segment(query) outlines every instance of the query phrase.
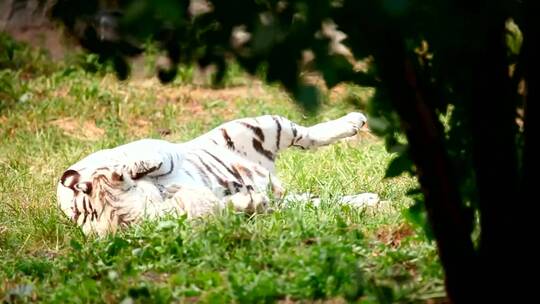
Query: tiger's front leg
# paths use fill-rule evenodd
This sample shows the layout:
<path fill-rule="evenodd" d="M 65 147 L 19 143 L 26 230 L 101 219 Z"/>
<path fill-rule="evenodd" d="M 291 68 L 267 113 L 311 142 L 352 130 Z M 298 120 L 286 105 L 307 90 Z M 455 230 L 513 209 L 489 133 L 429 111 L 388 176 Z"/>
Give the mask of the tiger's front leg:
<path fill-rule="evenodd" d="M 136 141 L 129 150 L 121 154 L 118 160 L 118 162 L 122 168 L 122 170 L 128 173 L 132 179 L 136 180 L 146 176 L 153 177 L 161 177 L 170 174 L 181 165 L 183 158 L 177 145 L 157 140 L 147 140 Z"/>
<path fill-rule="evenodd" d="M 269 210 L 269 198 L 263 193 L 249 191 L 251 192 L 239 192 L 227 197 L 222 200 L 225 203 L 231 203 L 234 209 L 240 212 L 244 212 L 248 214 L 263 213 Z"/>
<path fill-rule="evenodd" d="M 169 197 L 165 200 L 165 204 L 172 206 L 171 210 L 175 209 L 180 214 L 186 214 L 188 218 L 196 218 L 217 213 L 225 207 L 225 204 L 209 189 L 205 187 L 200 187 L 184 185 L 171 185 L 165 189 L 169 193 Z"/>
<path fill-rule="evenodd" d="M 269 209 L 269 199 L 266 194 L 254 191 L 251 186 L 244 186 L 236 193 L 224 197 L 220 199 L 209 189 L 205 187 L 198 187 L 182 185 L 173 185 L 166 188 L 166 190 L 169 194 L 169 198 L 165 201 L 165 205 L 174 206 L 168 210 L 175 210 L 183 214 L 187 214 L 188 218 L 195 218 L 216 213 L 224 209 L 229 203 L 237 212 L 244 212 L 248 214 L 263 213 Z"/>

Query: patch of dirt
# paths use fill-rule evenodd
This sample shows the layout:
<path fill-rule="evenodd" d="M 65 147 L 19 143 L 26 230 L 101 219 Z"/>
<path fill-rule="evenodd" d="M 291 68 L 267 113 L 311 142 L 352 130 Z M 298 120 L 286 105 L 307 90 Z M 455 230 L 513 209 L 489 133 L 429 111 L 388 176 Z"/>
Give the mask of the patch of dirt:
<path fill-rule="evenodd" d="M 238 98 L 243 98 L 251 96 L 260 98 L 263 95 L 265 95 L 264 89 L 263 89 L 261 84 L 258 83 L 254 85 L 249 87 L 245 86 L 241 86 L 228 88 L 219 89 L 199 88 L 192 89 L 190 88 L 182 88 L 185 90 L 185 94 L 194 100 L 217 99 L 228 101 L 233 101 Z"/>
<path fill-rule="evenodd" d="M 131 81 L 131 86 L 146 90 L 156 90 L 156 95 L 158 104 L 164 104 L 172 102 L 181 102 L 185 103 L 194 102 L 198 105 L 200 101 L 211 99 L 214 100 L 233 101 L 239 98 L 244 98 L 252 96 L 259 98 L 268 96 L 263 87 L 261 82 L 255 81 L 250 86 L 240 86 L 221 88 L 215 88 L 189 85 L 177 86 L 172 86 L 162 85 L 157 79 L 153 78 L 151 79 L 135 79 Z M 155 89 L 159 87 L 159 91 Z"/>
<path fill-rule="evenodd" d="M 334 100 L 339 100 L 344 99 L 347 95 L 347 85 L 345 84 L 339 84 L 331 89 L 329 92 L 329 97 L 331 101 Z"/>
<path fill-rule="evenodd" d="M 385 227 L 379 229 L 375 235 L 378 240 L 383 243 L 393 248 L 397 248 L 401 245 L 401 241 L 405 238 L 413 235 L 414 233 L 413 228 L 403 222 L 397 229 L 389 229 Z"/>
<path fill-rule="evenodd" d="M 105 135 L 105 131 L 101 128 L 97 127 L 95 123 L 91 121 L 85 121 L 81 122 L 75 119 L 70 117 L 62 118 L 53 121 L 50 123 L 63 131 L 66 135 L 82 140 L 97 141 Z"/>
<path fill-rule="evenodd" d="M 162 85 L 156 78 L 150 79 L 133 79 L 129 82 L 127 95 L 150 96 L 151 100 L 155 98 L 155 103 L 157 108 L 162 108 L 168 105 L 181 105 L 181 112 L 178 117 L 179 124 L 183 121 L 182 117 L 185 117 L 186 121 L 196 118 L 206 124 L 210 123 L 215 117 L 219 117 L 223 120 L 230 120 L 234 118 L 238 111 L 238 107 L 237 102 L 251 98 L 259 100 L 272 100 L 276 98 L 275 93 L 267 91 L 261 82 L 255 81 L 249 85 L 220 88 L 214 88 L 205 86 L 185 85 Z M 103 84 L 111 86 L 107 89 L 119 91 L 123 88 L 118 88 L 115 82 L 107 82 Z M 287 98 L 284 94 L 282 98 Z M 138 135 L 143 133 L 134 133 Z"/>
<path fill-rule="evenodd" d="M 150 131 L 151 127 L 151 122 L 146 120 L 142 119 L 139 118 L 131 122 L 129 129 L 131 133 L 135 135 L 137 137 L 143 137 L 148 135 Z"/>

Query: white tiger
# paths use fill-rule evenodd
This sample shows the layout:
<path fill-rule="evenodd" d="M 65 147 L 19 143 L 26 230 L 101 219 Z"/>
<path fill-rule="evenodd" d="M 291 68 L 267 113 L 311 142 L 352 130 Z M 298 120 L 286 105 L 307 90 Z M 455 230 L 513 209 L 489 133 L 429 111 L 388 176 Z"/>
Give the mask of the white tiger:
<path fill-rule="evenodd" d="M 71 166 L 63 174 L 58 184 L 57 193 L 59 208 L 79 226 L 85 234 L 95 233 L 103 235 L 145 218 L 156 218 L 170 213 L 186 214 L 188 218 L 200 217 L 224 208 L 229 202 L 238 210 L 250 213 L 268 210 L 269 192 L 280 202 L 317 200 L 305 195 L 287 195 L 275 174 L 275 160 L 278 152 L 291 146 L 305 149 L 328 145 L 342 139 L 355 135 L 366 122 L 366 117 L 360 113 L 354 112 L 340 118 L 308 127 L 301 126 L 283 117 L 269 115 L 230 121 L 191 141 L 178 144 L 156 139 L 145 139 L 93 153 Z M 357 195 L 341 197 L 340 202 L 355 205 L 374 205 L 380 200 L 376 194 L 365 193 Z"/>

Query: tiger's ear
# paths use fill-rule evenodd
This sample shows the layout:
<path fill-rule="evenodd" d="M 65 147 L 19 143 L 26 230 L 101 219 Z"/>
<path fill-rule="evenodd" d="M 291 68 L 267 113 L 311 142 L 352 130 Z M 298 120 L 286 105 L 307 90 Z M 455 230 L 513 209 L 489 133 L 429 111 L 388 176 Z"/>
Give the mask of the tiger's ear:
<path fill-rule="evenodd" d="M 91 194 L 92 190 L 92 183 L 90 182 L 79 182 L 74 186 L 75 188 L 76 189 L 86 194 Z"/>
<path fill-rule="evenodd" d="M 124 180 L 124 175 L 123 173 L 119 173 L 114 171 L 111 174 L 111 180 L 114 182 L 123 182 Z"/>
<path fill-rule="evenodd" d="M 60 179 L 60 183 L 66 187 L 73 189 L 74 186 L 78 183 L 80 178 L 80 174 L 75 170 L 69 170 L 65 171 Z"/>

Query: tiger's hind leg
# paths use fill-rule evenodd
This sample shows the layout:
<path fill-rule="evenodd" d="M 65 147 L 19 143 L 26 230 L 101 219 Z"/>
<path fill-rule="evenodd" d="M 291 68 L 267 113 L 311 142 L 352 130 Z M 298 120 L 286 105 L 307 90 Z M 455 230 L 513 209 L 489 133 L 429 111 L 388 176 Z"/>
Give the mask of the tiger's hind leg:
<path fill-rule="evenodd" d="M 368 119 L 362 113 L 352 112 L 340 118 L 326 122 L 320 123 L 310 127 L 302 127 L 300 132 L 295 136 L 291 145 L 307 149 L 315 148 L 332 144 L 342 139 L 356 135 L 360 129 L 364 126 Z"/>
<path fill-rule="evenodd" d="M 171 185 L 165 189 L 169 194 L 163 205 L 173 206 L 167 209 L 182 214 L 186 214 L 188 218 L 195 218 L 217 213 L 229 204 L 237 211 L 249 214 L 258 213 L 262 213 L 268 210 L 269 200 L 266 194 L 254 191 L 251 186 L 242 186 L 239 192 L 226 196 L 220 199 L 209 189 L 205 187 L 200 187 L 181 185 Z"/>
<path fill-rule="evenodd" d="M 309 149 L 331 144 L 341 139 L 355 135 L 362 126 L 366 123 L 367 119 L 362 113 L 354 112 L 337 119 L 322 123 L 309 127 L 299 125 L 281 116 L 269 115 L 235 120 L 224 124 L 190 142 L 192 144 L 200 146 L 216 145 L 224 147 L 247 159 L 264 167 L 271 172 L 274 172 L 274 163 L 278 152 L 292 146 Z"/>

